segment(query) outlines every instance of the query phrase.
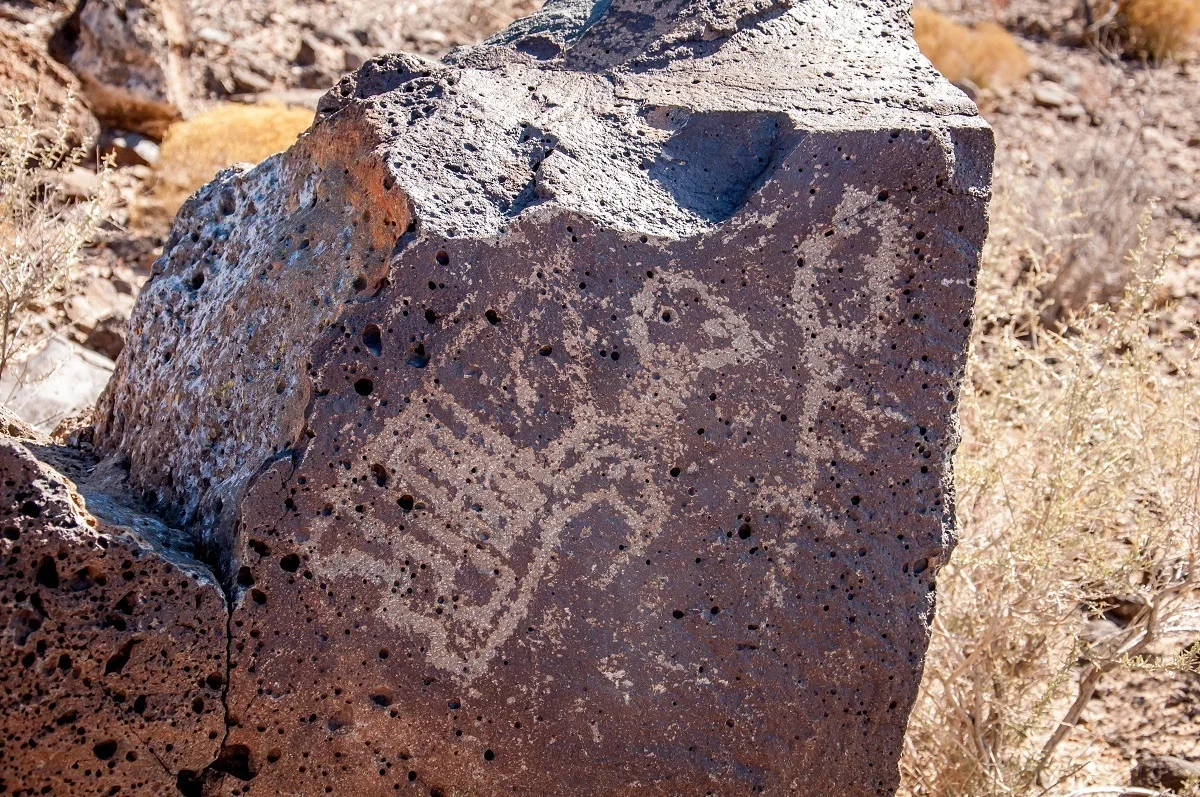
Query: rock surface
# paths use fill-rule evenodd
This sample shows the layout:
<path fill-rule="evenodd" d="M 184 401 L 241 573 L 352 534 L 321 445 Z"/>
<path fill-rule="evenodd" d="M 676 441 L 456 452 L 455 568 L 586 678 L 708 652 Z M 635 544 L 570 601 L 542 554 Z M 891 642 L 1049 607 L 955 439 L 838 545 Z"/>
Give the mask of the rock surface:
<path fill-rule="evenodd" d="M 1171 792 L 1184 793 L 1187 788 L 1200 783 L 1200 764 L 1179 757 L 1147 755 L 1143 753 L 1139 755 L 1139 759 L 1130 776 L 1130 784 L 1134 787 L 1165 790 Z"/>
<path fill-rule="evenodd" d="M 835 796 L 892 794 L 904 724 L 919 681 L 937 571 L 954 539 L 949 457 L 990 175 L 992 137 L 969 103 L 918 56 L 903 2 L 615 1 L 594 6 L 561 0 L 482 45 L 437 62 L 400 54 L 370 61 L 323 99 L 317 123 L 290 151 L 248 171 L 228 170 L 187 204 L 139 302 L 93 438 L 108 470 L 128 471 L 129 485 L 213 562 L 232 595 L 227 737 L 209 767 L 185 785 L 211 793 L 538 795 L 809 793 Z"/>
<path fill-rule="evenodd" d="M 94 139 L 98 132 L 96 121 L 79 97 L 80 91 L 79 83 L 69 70 L 48 57 L 38 42 L 17 31 L 0 28 L 0 84 L 31 105 L 31 120 L 38 130 L 54 131 L 59 123 L 65 122 L 72 135 L 70 143 L 77 145 Z"/>
<path fill-rule="evenodd" d="M 166 551 L 161 523 L 121 509 L 100 495 L 96 501 L 121 520 L 108 524 L 89 512 L 70 480 L 32 455 L 53 456 L 53 446 L 3 437 L 0 441 L 0 623 L 4 636 L 4 662 L 0 669 L 0 792 L 12 795 L 52 794 L 61 797 L 118 793 L 162 797 L 218 759 L 225 733 L 226 611 L 223 593 L 209 571 L 183 555 Z"/>
<path fill-rule="evenodd" d="M 104 389 L 113 371 L 114 363 L 108 357 L 76 345 L 60 337 L 53 337 L 39 350 L 18 366 L 8 369 L 0 379 L 0 400 L 9 409 L 44 433 L 51 433 L 61 421 L 92 407 Z"/>
<path fill-rule="evenodd" d="M 60 26 L 50 43 L 50 52 L 72 70 L 81 82 L 83 93 L 96 117 L 103 126 L 144 134 L 159 139 L 171 123 L 180 119 L 189 106 L 193 89 L 186 51 L 190 37 L 188 7 L 179 0 L 80 0 L 74 11 Z"/>

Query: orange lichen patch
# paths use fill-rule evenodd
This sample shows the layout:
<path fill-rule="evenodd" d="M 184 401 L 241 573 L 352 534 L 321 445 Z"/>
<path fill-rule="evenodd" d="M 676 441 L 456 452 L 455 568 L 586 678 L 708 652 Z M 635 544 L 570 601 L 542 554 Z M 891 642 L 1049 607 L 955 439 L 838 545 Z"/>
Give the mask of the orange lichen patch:
<path fill-rule="evenodd" d="M 1195 53 L 1200 42 L 1200 0 L 1119 0 L 1117 19 L 1126 52 L 1133 55 L 1143 56 L 1158 60 L 1171 59 L 1181 60 Z"/>
<path fill-rule="evenodd" d="M 174 124 L 168 130 L 163 140 L 157 169 L 158 183 L 156 191 L 167 210 L 174 213 L 186 198 L 224 169 L 236 163 L 247 162 L 256 163 L 271 155 L 286 149 L 313 123 L 313 111 L 306 109 L 285 107 L 281 105 L 250 105 L 222 104 L 209 109 L 192 119 Z"/>
<path fill-rule="evenodd" d="M 971 27 L 963 26 L 928 8 L 913 8 L 914 35 L 921 51 L 946 78 L 956 83 L 968 81 L 981 88 L 997 88 L 1015 85 L 1027 77 L 1031 69 L 1028 58 L 1013 36 L 996 23 L 984 23 Z"/>

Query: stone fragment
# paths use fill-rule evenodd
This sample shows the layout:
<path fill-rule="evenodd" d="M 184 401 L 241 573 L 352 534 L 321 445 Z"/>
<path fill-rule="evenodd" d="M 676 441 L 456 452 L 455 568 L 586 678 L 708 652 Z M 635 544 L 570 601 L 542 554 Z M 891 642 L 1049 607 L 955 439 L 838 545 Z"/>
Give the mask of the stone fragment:
<path fill-rule="evenodd" d="M 116 165 L 121 167 L 138 166 L 152 166 L 157 162 L 159 155 L 159 145 L 149 138 L 134 132 L 110 130 L 101 135 L 98 144 L 98 150 L 101 157 L 112 157 Z"/>
<path fill-rule="evenodd" d="M 1184 793 L 1187 787 L 1200 784 L 1200 763 L 1173 756 L 1160 756 L 1141 754 L 1130 776 L 1130 784 L 1134 787 L 1163 790 L 1171 792 Z"/>
<path fill-rule="evenodd" d="M 39 430 L 49 433 L 65 418 L 92 407 L 104 389 L 113 371 L 114 363 L 105 356 L 81 347 L 63 338 L 54 336 L 23 362 L 11 364 L 0 378 L 0 400 L 14 413 Z"/>
<path fill-rule="evenodd" d="M 123 349 L 126 335 L 126 318 L 118 315 L 110 315 L 98 321 L 86 338 L 84 343 L 85 347 L 115 361 Z"/>
<path fill-rule="evenodd" d="M 134 298 L 128 290 L 118 282 L 91 274 L 85 274 L 79 278 L 72 294 L 63 303 L 65 316 L 76 328 L 88 333 L 103 319 L 113 315 L 117 315 L 128 318 L 134 303 Z"/>
<path fill-rule="evenodd" d="M 226 616 L 223 592 L 207 570 L 162 547 L 165 531 L 157 521 L 122 509 L 98 495 L 97 504 L 122 517 L 118 523 L 105 522 L 89 511 L 70 480 L 34 457 L 30 450 L 53 453 L 52 446 L 0 437 L 0 627 L 3 631 L 3 665 L 0 669 L 0 793 L 19 795 L 50 794 L 61 797 L 118 793 L 156 797 L 173 793 L 218 758 L 225 732 Z"/>
<path fill-rule="evenodd" d="M 20 98 L 32 112 L 32 121 L 38 130 L 54 131 L 60 123 L 65 121 L 71 134 L 69 140 L 74 146 L 93 140 L 98 132 L 98 125 L 80 96 L 79 83 L 69 70 L 48 57 L 40 43 L 12 31 L 0 27 L 0 84 Z"/>
<path fill-rule="evenodd" d="M 1033 91 L 1034 100 L 1039 106 L 1050 108 L 1057 108 L 1077 104 L 1075 97 L 1066 89 L 1057 83 L 1051 82 L 1043 82 L 1034 86 Z"/>
<path fill-rule="evenodd" d="M 1189 221 L 1200 223 L 1200 197 L 1187 200 L 1180 200 L 1174 204 L 1174 211 L 1181 217 Z"/>
<path fill-rule="evenodd" d="M 212 27 L 207 26 L 198 30 L 196 34 L 197 39 L 207 42 L 224 46 L 228 46 L 233 43 L 233 38 L 228 32 L 216 29 Z"/>
<path fill-rule="evenodd" d="M 81 82 L 83 93 L 96 116 L 104 126 L 135 132 L 159 139 L 171 123 L 180 119 L 189 106 L 193 89 L 187 58 L 189 14 L 184 0 L 80 0 L 74 11 L 62 24 L 50 42 L 50 50 L 54 57 L 68 66 Z"/>
<path fill-rule="evenodd" d="M 187 202 L 132 315 L 127 345 L 99 409 L 95 447 L 128 468 L 131 486 L 213 555 L 233 595 L 228 749 L 238 752 L 218 790 L 302 794 L 584 795 L 889 794 L 932 620 L 935 575 L 954 542 L 949 466 L 956 439 L 953 412 L 962 371 L 989 186 L 993 138 L 971 104 L 918 55 L 904 2 L 557 2 L 486 43 L 437 62 L 403 54 L 371 60 L 322 99 L 315 125 L 291 150 L 252 169 L 229 169 Z"/>

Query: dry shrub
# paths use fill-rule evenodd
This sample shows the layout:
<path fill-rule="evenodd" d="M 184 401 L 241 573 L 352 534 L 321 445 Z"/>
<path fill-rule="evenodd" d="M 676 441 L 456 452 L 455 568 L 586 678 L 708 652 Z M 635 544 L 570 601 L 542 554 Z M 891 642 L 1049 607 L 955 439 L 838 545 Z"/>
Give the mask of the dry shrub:
<path fill-rule="evenodd" d="M 114 195 L 109 164 L 101 164 L 93 192 L 82 198 L 64 189 L 67 176 L 89 154 L 86 148 L 72 144 L 79 134 L 69 126 L 75 101 L 71 98 L 56 127 L 48 130 L 37 124 L 36 102 L 6 92 L 0 100 L 0 375 L 26 341 L 21 334 L 34 315 L 64 287 L 87 246 L 96 237 L 111 212 Z"/>
<path fill-rule="evenodd" d="M 1200 0 L 1083 0 L 1087 31 L 1102 48 L 1156 61 L 1183 60 L 1195 53 L 1200 42 Z"/>
<path fill-rule="evenodd" d="M 1015 85 L 1026 78 L 1031 70 L 1028 58 L 1014 38 L 998 24 L 989 22 L 979 24 L 971 28 L 958 24 L 932 9 L 917 7 L 912 10 L 914 36 L 921 51 L 946 78 L 955 83 L 969 82 L 980 88 L 1000 88 Z"/>
<path fill-rule="evenodd" d="M 1193 50 L 1200 35 L 1200 0 L 1120 0 L 1118 19 L 1126 41 L 1126 49 L 1138 55 L 1144 55 L 1154 59 L 1184 58 Z"/>
<path fill-rule="evenodd" d="M 1117 304 L 1086 307 L 1059 330 L 1041 326 L 1044 290 L 1054 275 L 1041 264 L 1027 271 L 1014 289 L 1005 272 L 1024 216 L 1001 202 L 985 254 L 966 384 L 961 393 L 962 441 L 955 458 L 955 483 L 961 532 L 960 544 L 938 579 L 938 606 L 920 694 L 911 717 L 901 768 L 905 795 L 939 797 L 1064 794 L 1075 768 L 1065 760 L 1064 745 L 1097 685 L 1117 666 L 1195 668 L 1196 652 L 1167 661 L 1144 655 L 1195 600 L 1200 539 L 1200 362 L 1194 337 L 1185 345 L 1157 337 L 1152 280 L 1134 279 Z M 1143 241 L 1132 257 L 1141 264 L 1151 260 Z"/>
<path fill-rule="evenodd" d="M 1038 268 L 1043 274 L 1041 317 L 1047 324 L 1058 321 L 1095 303 L 1107 303 L 1119 299 L 1132 278 L 1148 276 L 1145 262 L 1140 273 L 1132 255 L 1139 244 L 1139 224 L 1148 209 L 1153 191 L 1143 165 L 1147 156 L 1140 129 L 1106 126 L 1068 149 L 1068 154 L 1054 163 L 1039 180 L 1027 182 L 1024 192 L 1009 195 L 1007 212 L 1014 217 L 1007 226 L 1013 234 L 1011 245 L 1027 268 Z"/>
<path fill-rule="evenodd" d="M 221 104 L 207 110 L 192 119 L 171 126 L 164 137 L 156 170 L 158 181 L 156 192 L 167 209 L 173 213 L 187 197 L 209 181 L 221 170 L 242 162 L 256 163 L 271 155 L 287 149 L 312 123 L 314 115 L 311 110 L 285 107 L 278 104 L 251 105 Z"/>

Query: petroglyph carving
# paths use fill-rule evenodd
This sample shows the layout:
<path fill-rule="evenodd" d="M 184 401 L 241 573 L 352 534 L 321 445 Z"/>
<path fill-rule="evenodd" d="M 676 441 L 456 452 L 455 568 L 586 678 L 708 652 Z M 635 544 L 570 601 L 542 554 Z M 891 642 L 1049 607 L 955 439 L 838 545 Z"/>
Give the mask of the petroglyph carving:
<path fill-rule="evenodd" d="M 218 572 L 230 598 L 224 737 L 217 758 L 175 784 L 187 794 L 288 793 L 593 796 L 810 793 L 836 797 L 893 794 L 904 724 L 919 681 L 939 566 L 953 545 L 953 410 L 961 376 L 990 181 L 992 137 L 968 100 L 934 74 L 910 39 L 906 5 L 888 0 L 554 2 L 491 41 L 436 62 L 403 54 L 370 61 L 322 99 L 317 123 L 292 150 L 249 171 L 227 171 L 187 204 L 132 318 L 129 339 L 95 431 L 102 467 L 183 531 Z"/>

